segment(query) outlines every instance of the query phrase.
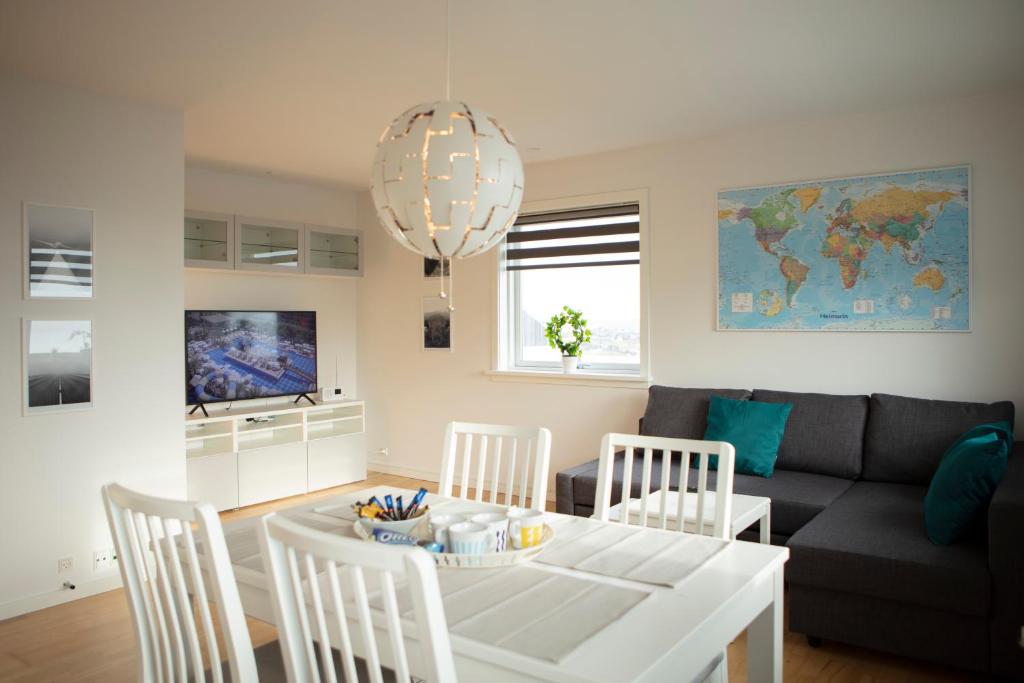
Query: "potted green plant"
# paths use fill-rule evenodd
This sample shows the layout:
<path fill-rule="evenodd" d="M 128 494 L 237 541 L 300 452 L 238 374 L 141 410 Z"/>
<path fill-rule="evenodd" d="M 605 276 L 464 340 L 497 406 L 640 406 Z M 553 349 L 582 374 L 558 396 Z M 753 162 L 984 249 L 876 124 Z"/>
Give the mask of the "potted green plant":
<path fill-rule="evenodd" d="M 591 333 L 584 318 L 582 313 L 564 305 L 562 311 L 552 316 L 545 328 L 545 335 L 550 346 L 561 352 L 564 372 L 569 373 L 576 372 L 579 359 L 582 354 L 582 345 L 591 340 Z"/>

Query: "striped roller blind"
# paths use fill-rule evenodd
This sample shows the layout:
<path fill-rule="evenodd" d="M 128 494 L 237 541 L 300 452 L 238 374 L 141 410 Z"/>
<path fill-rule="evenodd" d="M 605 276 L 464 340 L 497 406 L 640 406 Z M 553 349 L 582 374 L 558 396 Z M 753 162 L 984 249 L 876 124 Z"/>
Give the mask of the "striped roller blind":
<path fill-rule="evenodd" d="M 634 203 L 521 215 L 507 236 L 504 257 L 505 269 L 511 271 L 543 269 L 639 264 L 639 205 Z"/>

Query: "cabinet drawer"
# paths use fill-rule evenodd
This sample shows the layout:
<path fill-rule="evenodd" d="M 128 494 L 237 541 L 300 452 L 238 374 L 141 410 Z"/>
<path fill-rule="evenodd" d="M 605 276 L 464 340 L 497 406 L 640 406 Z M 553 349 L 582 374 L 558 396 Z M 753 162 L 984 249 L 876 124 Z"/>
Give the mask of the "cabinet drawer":
<path fill-rule="evenodd" d="M 336 486 L 366 479 L 366 461 L 365 438 L 362 433 L 317 439 L 308 442 L 308 487 L 310 491 Z"/>
<path fill-rule="evenodd" d="M 211 503 L 218 511 L 238 508 L 238 485 L 237 454 L 233 452 L 199 457 L 189 457 L 186 462 L 188 499 L 191 500 Z"/>

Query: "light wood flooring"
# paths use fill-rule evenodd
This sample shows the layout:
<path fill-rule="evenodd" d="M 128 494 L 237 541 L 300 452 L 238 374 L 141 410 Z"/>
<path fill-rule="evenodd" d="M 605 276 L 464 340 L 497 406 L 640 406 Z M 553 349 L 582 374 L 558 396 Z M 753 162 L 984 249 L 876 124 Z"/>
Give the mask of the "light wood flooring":
<path fill-rule="evenodd" d="M 27 682 L 132 681 L 135 676 L 135 651 L 128 610 L 122 591 L 118 589 L 0 622 L 0 681 Z M 949 682 L 978 680 L 970 675 L 853 647 L 827 643 L 818 648 L 810 648 L 802 635 L 786 632 L 784 640 L 784 671 L 786 681 L 824 681 L 840 683 L 866 683 L 875 681 L 922 682 Z M 371 473 L 367 481 L 221 514 L 226 522 L 377 485 L 413 488 L 424 486 L 435 492 L 437 484 L 390 475 Z M 729 675 L 732 682 L 746 681 L 746 654 L 744 633 L 729 647 Z M 268 624 L 250 618 L 249 625 L 254 647 L 277 638 L 275 629 Z"/>

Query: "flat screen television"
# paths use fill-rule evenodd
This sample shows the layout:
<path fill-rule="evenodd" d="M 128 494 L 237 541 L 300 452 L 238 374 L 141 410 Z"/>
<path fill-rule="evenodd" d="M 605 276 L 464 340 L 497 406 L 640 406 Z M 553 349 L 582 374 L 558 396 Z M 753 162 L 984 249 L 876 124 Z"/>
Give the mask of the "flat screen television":
<path fill-rule="evenodd" d="M 186 310 L 185 315 L 186 405 L 210 403 L 310 393 L 317 391 L 316 311 L 244 311 Z"/>

